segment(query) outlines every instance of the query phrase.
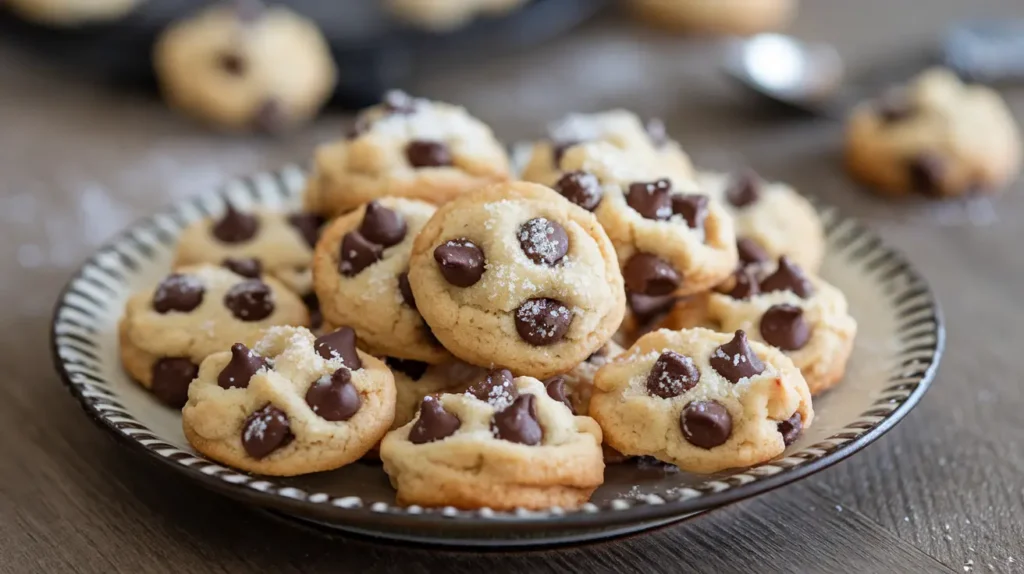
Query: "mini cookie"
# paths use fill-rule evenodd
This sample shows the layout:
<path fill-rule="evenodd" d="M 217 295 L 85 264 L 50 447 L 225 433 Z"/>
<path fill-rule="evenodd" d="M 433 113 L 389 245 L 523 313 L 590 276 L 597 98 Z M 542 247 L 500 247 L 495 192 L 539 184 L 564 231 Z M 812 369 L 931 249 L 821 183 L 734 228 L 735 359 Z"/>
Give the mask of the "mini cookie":
<path fill-rule="evenodd" d="M 396 390 L 391 372 L 380 360 L 356 350 L 354 330 L 346 327 L 317 338 L 305 328 L 273 327 L 251 349 L 240 343 L 232 346 L 230 351 L 213 354 L 201 363 L 198 376 L 189 389 L 187 402 L 182 413 L 183 432 L 191 445 L 204 456 L 247 472 L 280 476 L 291 476 L 336 469 L 360 458 L 374 446 L 388 430 L 394 414 Z"/>
<path fill-rule="evenodd" d="M 386 0 L 386 7 L 397 17 L 415 26 L 439 32 L 454 30 L 465 25 L 478 16 L 497 17 L 513 10 L 525 4 L 526 0 L 447 0 L 439 2 L 435 0 Z"/>
<path fill-rule="evenodd" d="M 666 177 L 682 180 L 692 179 L 694 172 L 690 159 L 682 150 L 678 143 L 668 136 L 664 123 L 659 118 L 653 118 L 644 124 L 634 113 L 619 109 L 592 114 L 571 114 L 548 127 L 548 139 L 537 142 L 533 145 L 528 162 L 523 171 L 522 179 L 551 186 L 563 173 L 573 171 L 561 164 L 566 152 L 574 146 L 590 142 L 602 142 L 612 145 L 626 154 L 632 162 L 640 163 Z"/>
<path fill-rule="evenodd" d="M 467 191 L 509 177 L 509 164 L 506 152 L 487 126 L 467 113 L 463 108 L 444 103 L 415 98 L 400 92 L 389 92 L 381 104 L 363 111 L 357 118 L 353 130 L 346 139 L 321 146 L 316 152 L 313 172 L 308 181 L 304 199 L 308 210 L 328 216 L 344 214 L 369 201 L 387 196 L 394 196 L 418 199 L 435 204 L 442 204 Z"/>
<path fill-rule="evenodd" d="M 544 381 L 545 387 L 549 396 L 566 404 L 575 415 L 587 415 L 592 391 L 593 379 L 599 369 L 624 351 L 622 347 L 610 340 L 600 349 L 570 371 L 561 375 L 557 375 Z"/>
<path fill-rule="evenodd" d="M 813 205 L 787 184 L 763 181 L 754 171 L 746 170 L 729 175 L 709 172 L 699 173 L 698 180 L 701 192 L 719 201 L 734 219 L 738 251 L 741 264 L 762 263 L 786 255 L 805 269 L 814 273 L 819 269 L 825 250 L 825 241 L 822 223 Z"/>
<path fill-rule="evenodd" d="M 749 35 L 768 30 L 779 29 L 789 22 L 796 12 L 797 0 L 629 0 L 628 3 L 633 13 L 651 25 L 673 31 L 688 31 L 709 33 Z"/>
<path fill-rule="evenodd" d="M 493 185 L 465 195 L 439 209 L 416 238 L 410 262 L 409 281 L 420 311 L 435 335 L 452 354 L 473 365 L 506 367 L 514 372 L 544 378 L 570 370 L 600 348 L 611 337 L 625 313 L 623 284 L 612 246 L 595 217 L 542 186 L 521 181 Z"/>
<path fill-rule="evenodd" d="M 471 384 L 484 379 L 488 373 L 486 369 L 455 361 L 440 365 L 432 365 L 417 361 L 388 357 L 384 360 L 394 375 L 397 393 L 395 415 L 391 428 L 395 429 L 405 425 L 415 417 L 423 398 L 429 395 L 438 395 L 444 393 L 457 393 L 465 391 Z"/>
<path fill-rule="evenodd" d="M 708 290 L 729 276 L 738 263 L 732 219 L 720 203 L 698 193 L 697 185 L 688 180 L 674 180 L 645 165 L 632 161 L 629 155 L 606 143 L 597 142 L 575 146 L 566 152 L 561 162 L 564 173 L 550 178 L 545 182 L 569 200 L 594 212 L 615 246 L 628 292 L 635 294 L 653 296 L 682 296 Z"/>
<path fill-rule="evenodd" d="M 491 377 L 467 393 L 424 397 L 415 420 L 387 434 L 381 444 L 380 453 L 384 468 L 397 492 L 396 500 L 401 505 L 448 506 L 469 509 L 487 507 L 497 510 L 510 510 L 518 507 L 537 509 L 555 506 L 570 509 L 580 506 L 603 481 L 604 466 L 601 447 L 601 430 L 592 418 L 573 415 L 563 403 L 549 397 L 542 382 L 529 377 L 513 379 L 505 370 L 506 376 Z"/>
<path fill-rule="evenodd" d="M 123 17 L 137 6 L 139 0 L 6 0 L 4 6 L 9 8 L 25 19 L 52 26 L 72 26 L 109 21 Z"/>
<path fill-rule="evenodd" d="M 749 342 L 743 330 L 730 334 L 701 329 L 678 331 L 659 330 L 641 337 L 633 347 L 599 370 L 595 379 L 589 413 L 601 424 L 607 444 L 627 456 L 646 455 L 678 466 L 683 471 L 707 473 L 766 462 L 782 453 L 814 419 L 807 383 L 789 358 L 780 351 L 758 342 Z"/>
<path fill-rule="evenodd" d="M 321 304 L 321 311 L 329 323 L 351 325 L 360 335 L 362 349 L 379 356 L 390 356 L 436 364 L 451 361 L 453 357 L 437 341 L 421 317 L 409 286 L 409 256 L 416 236 L 435 211 L 434 206 L 417 200 L 389 197 L 368 204 L 334 221 L 326 230 L 317 246 L 314 265 L 316 291 Z"/>
<path fill-rule="evenodd" d="M 251 1 L 209 7 L 193 17 L 174 24 L 161 35 L 154 49 L 154 67 L 164 95 L 172 105 L 211 124 L 233 130 L 250 130 L 277 131 L 305 121 L 315 115 L 331 93 L 335 82 L 335 67 L 327 44 L 315 23 L 283 7 L 264 8 L 260 3 Z"/>
<path fill-rule="evenodd" d="M 890 91 L 877 101 L 861 103 L 847 120 L 845 152 L 846 165 L 851 175 L 883 194 L 894 195 L 921 194 L 928 197 L 946 197 L 977 193 L 996 193 L 1011 183 L 1020 172 L 1021 146 L 1019 129 L 1005 103 L 995 91 L 983 86 L 965 85 L 952 73 L 943 69 L 932 69 L 913 79 L 908 86 Z"/>
<path fill-rule="evenodd" d="M 266 328 L 277 325 L 308 325 L 309 317 L 301 299 L 273 278 L 252 278 L 239 275 L 225 268 L 212 265 L 197 265 L 178 269 L 155 287 L 131 296 L 119 325 L 121 359 L 126 372 L 168 406 L 180 408 L 186 401 L 189 384 L 198 372 L 200 364 L 207 356 L 227 349 L 236 342 L 250 344 L 258 339 Z"/>

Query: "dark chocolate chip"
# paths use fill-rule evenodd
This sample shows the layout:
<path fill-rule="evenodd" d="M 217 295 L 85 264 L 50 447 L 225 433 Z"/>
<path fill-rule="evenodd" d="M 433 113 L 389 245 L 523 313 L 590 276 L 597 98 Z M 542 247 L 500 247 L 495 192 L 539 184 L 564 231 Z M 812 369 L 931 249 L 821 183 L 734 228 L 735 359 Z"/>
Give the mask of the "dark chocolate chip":
<path fill-rule="evenodd" d="M 778 430 L 781 434 L 785 445 L 788 446 L 797 440 L 802 433 L 803 427 L 802 420 L 802 416 L 800 412 L 796 412 L 790 418 L 785 421 L 778 423 Z"/>
<path fill-rule="evenodd" d="M 205 287 L 197 277 L 183 274 L 172 274 L 165 278 L 157 287 L 153 296 L 152 307 L 157 313 L 164 314 L 172 311 L 183 312 L 190 312 L 202 303 L 205 292 Z"/>
<path fill-rule="evenodd" d="M 464 238 L 460 238 L 447 241 L 434 249 L 434 260 L 439 264 L 441 273 L 448 283 L 460 287 L 469 287 L 479 281 L 485 270 L 485 260 L 483 251 L 469 240 Z"/>
<path fill-rule="evenodd" d="M 554 189 L 569 201 L 589 211 L 594 211 L 600 203 L 603 197 L 603 190 L 598 179 L 595 175 L 582 171 L 575 171 L 564 174 L 556 183 Z"/>
<path fill-rule="evenodd" d="M 536 298 L 528 300 L 519 306 L 515 315 L 515 326 L 521 339 L 534 346 L 544 346 L 554 344 L 562 340 L 570 327 L 572 320 L 572 313 L 565 305 L 555 299 L 545 298 Z"/>
<path fill-rule="evenodd" d="M 739 238 L 736 242 L 739 260 L 741 266 L 754 265 L 766 262 L 770 259 L 769 254 L 755 241 L 749 238 Z"/>
<path fill-rule="evenodd" d="M 650 118 L 645 125 L 645 130 L 652 144 L 657 148 L 661 148 L 665 146 L 669 140 L 666 128 L 664 122 L 659 118 Z"/>
<path fill-rule="evenodd" d="M 575 410 L 567 395 L 565 388 L 565 379 L 561 376 L 556 376 L 544 381 L 546 391 L 549 397 L 564 404 L 569 409 L 572 414 L 576 414 Z"/>
<path fill-rule="evenodd" d="M 340 247 L 338 270 L 344 276 L 349 277 L 354 276 L 381 259 L 383 255 L 383 249 L 381 245 L 368 240 L 358 231 L 351 231 L 344 235 Z"/>
<path fill-rule="evenodd" d="M 907 167 L 910 182 L 913 190 L 926 196 L 935 197 L 942 195 L 943 179 L 947 170 L 947 164 L 942 156 L 934 152 L 922 152 L 909 160 Z"/>
<path fill-rule="evenodd" d="M 571 148 L 584 142 L 577 140 L 561 140 L 552 142 L 552 152 L 554 161 L 556 165 L 559 165 L 566 152 Z"/>
<path fill-rule="evenodd" d="M 349 420 L 359 409 L 362 402 L 358 391 L 351 381 L 351 372 L 346 367 L 338 368 L 329 378 L 325 376 L 314 382 L 309 388 L 305 396 L 305 400 L 313 412 L 325 420 L 335 422 Z"/>
<path fill-rule="evenodd" d="M 236 284 L 229 289 L 224 298 L 223 303 L 238 320 L 249 322 L 259 321 L 271 315 L 275 308 L 273 293 L 267 284 L 259 280 L 250 279 Z"/>
<path fill-rule="evenodd" d="M 256 216 L 236 210 L 231 203 L 227 203 L 225 214 L 212 226 L 211 231 L 215 238 L 224 243 L 232 244 L 248 241 L 254 237 L 259 227 L 259 221 Z"/>
<path fill-rule="evenodd" d="M 780 349 L 788 351 L 802 349 L 810 339 L 811 330 L 803 315 L 803 309 L 787 304 L 780 304 L 771 306 L 763 315 L 760 322 L 760 332 L 765 342 Z"/>
<path fill-rule="evenodd" d="M 252 377 L 262 368 L 269 368 L 265 359 L 241 343 L 235 343 L 231 348 L 231 359 L 218 375 L 218 385 L 224 389 L 237 388 L 247 388 Z"/>
<path fill-rule="evenodd" d="M 733 274 L 734 284 L 728 295 L 734 299 L 746 299 L 761 293 L 757 278 L 754 273 L 750 268 L 743 268 Z"/>
<path fill-rule="evenodd" d="M 274 134 L 284 131 L 288 124 L 288 119 L 287 110 L 277 98 L 269 97 L 262 102 L 253 117 L 253 126 L 257 131 L 265 133 Z"/>
<path fill-rule="evenodd" d="M 706 218 L 708 214 L 708 197 L 701 195 L 695 195 L 688 194 L 684 195 L 674 195 L 671 199 L 672 210 L 673 214 L 682 216 L 690 228 L 697 229 L 702 229 Z"/>
<path fill-rule="evenodd" d="M 419 380 L 425 373 L 429 366 L 429 364 L 420 361 L 396 358 L 394 357 L 386 357 L 385 362 L 393 371 L 397 371 L 402 373 L 411 379 L 415 381 Z"/>
<path fill-rule="evenodd" d="M 532 262 L 541 265 L 556 265 L 566 254 L 569 247 L 569 238 L 564 228 L 559 222 L 540 217 L 528 220 L 519 228 L 518 237 L 521 249 Z"/>
<path fill-rule="evenodd" d="M 672 308 L 677 300 L 676 296 L 668 295 L 653 296 L 630 292 L 626 292 L 626 296 L 627 304 L 636 321 L 641 325 L 646 325 L 651 323 L 656 319 L 668 313 Z"/>
<path fill-rule="evenodd" d="M 352 370 L 358 370 L 363 367 L 356 348 L 356 333 L 351 327 L 343 326 L 330 333 L 323 334 L 314 341 L 314 348 L 321 357 L 328 360 L 341 359 L 345 366 Z"/>
<path fill-rule="evenodd" d="M 292 442 L 294 436 L 291 432 L 288 416 L 285 412 L 271 404 L 267 405 L 248 416 L 243 425 L 242 438 L 242 445 L 251 458 L 262 459 L 276 450 Z"/>
<path fill-rule="evenodd" d="M 652 182 L 637 182 L 629 185 L 626 200 L 628 205 L 646 219 L 657 220 L 666 220 L 672 216 L 671 182 L 665 178 Z"/>
<path fill-rule="evenodd" d="M 219 54 L 217 58 L 217 64 L 226 73 L 233 76 L 242 76 L 246 70 L 246 63 L 242 55 L 234 51 L 224 51 Z"/>
<path fill-rule="evenodd" d="M 680 284 L 682 279 L 677 271 L 666 261 L 654 255 L 646 253 L 636 253 L 629 260 L 623 269 L 626 287 L 630 292 L 645 295 L 658 296 L 671 294 Z"/>
<path fill-rule="evenodd" d="M 419 411 L 419 416 L 409 432 L 409 441 L 413 444 L 423 444 L 443 439 L 454 434 L 461 427 L 461 422 L 456 415 L 446 411 L 440 401 L 429 395 L 422 399 Z"/>
<path fill-rule="evenodd" d="M 669 350 L 663 352 L 656 361 L 647 377 L 646 384 L 647 391 L 652 395 L 667 399 L 680 395 L 696 386 L 700 379 L 700 372 L 691 358 L 674 351 Z"/>
<path fill-rule="evenodd" d="M 417 99 L 405 92 L 400 90 L 390 90 L 384 94 L 382 101 L 385 110 L 390 113 L 395 114 L 412 114 L 417 110 L 418 104 Z"/>
<path fill-rule="evenodd" d="M 508 369 L 496 369 L 490 371 L 481 379 L 471 384 L 464 393 L 496 406 L 509 404 L 519 396 L 518 390 L 513 381 L 513 374 Z"/>
<path fill-rule="evenodd" d="M 243 277 L 255 279 L 259 277 L 262 273 L 262 264 L 257 258 L 227 258 L 222 262 L 222 266 Z"/>
<path fill-rule="evenodd" d="M 764 364 L 749 345 L 745 332 L 738 329 L 730 341 L 716 348 L 710 358 L 710 364 L 715 371 L 732 383 L 737 383 L 742 379 L 754 376 L 763 372 L 765 368 Z"/>
<path fill-rule="evenodd" d="M 745 170 L 731 176 L 725 192 L 725 196 L 728 202 L 734 206 L 741 208 L 749 205 L 757 201 L 761 194 L 761 188 L 762 184 L 760 176 L 751 170 Z"/>
<path fill-rule="evenodd" d="M 415 140 L 406 145 L 405 151 L 406 157 L 410 164 L 415 168 L 434 167 L 441 167 L 453 165 L 453 158 L 450 150 L 447 144 L 443 142 L 433 141 Z"/>
<path fill-rule="evenodd" d="M 912 116 L 916 111 L 911 101 L 907 98 L 905 94 L 896 92 L 886 94 L 876 102 L 876 109 L 883 122 L 887 124 L 892 124 L 900 122 Z"/>
<path fill-rule="evenodd" d="M 406 236 L 407 228 L 404 218 L 396 211 L 386 208 L 377 201 L 372 201 L 366 205 L 364 217 L 358 231 L 367 240 L 385 247 L 389 247 L 400 243 Z"/>
<path fill-rule="evenodd" d="M 188 389 L 190 384 L 198 375 L 199 367 L 186 358 L 162 358 L 155 362 L 151 371 L 152 377 L 150 391 L 163 403 L 171 407 L 179 409 L 183 407 L 188 399 Z"/>
<path fill-rule="evenodd" d="M 287 219 L 290 225 L 300 234 L 310 247 L 315 247 L 320 233 L 321 228 L 325 222 L 324 218 L 316 214 L 301 212 L 289 214 Z"/>
<path fill-rule="evenodd" d="M 411 286 L 408 279 L 408 271 L 403 271 L 398 277 L 398 287 L 404 303 L 408 306 L 415 310 L 417 309 L 415 299 L 411 289 Z"/>
<path fill-rule="evenodd" d="M 320 307 L 319 300 L 315 292 L 310 292 L 302 296 L 302 300 L 308 310 L 310 318 L 310 328 L 314 330 L 319 329 L 323 323 L 323 316 Z"/>
<path fill-rule="evenodd" d="M 720 403 L 713 401 L 696 401 L 687 404 L 681 412 L 680 421 L 680 426 L 683 436 L 689 443 L 704 449 L 710 449 L 724 444 L 730 438 L 732 427 L 732 419 L 727 409 Z"/>
<path fill-rule="evenodd" d="M 789 290 L 802 298 L 806 298 L 812 295 L 814 290 L 812 285 L 800 267 L 795 264 L 786 256 L 779 257 L 777 270 L 760 282 L 760 290 L 765 293 Z"/>
<path fill-rule="evenodd" d="M 531 394 L 526 394 L 517 398 L 513 403 L 503 410 L 494 414 L 492 420 L 492 431 L 495 437 L 499 439 L 521 444 L 530 445 L 540 444 L 543 437 L 543 431 L 537 419 L 536 410 L 536 397 Z"/>

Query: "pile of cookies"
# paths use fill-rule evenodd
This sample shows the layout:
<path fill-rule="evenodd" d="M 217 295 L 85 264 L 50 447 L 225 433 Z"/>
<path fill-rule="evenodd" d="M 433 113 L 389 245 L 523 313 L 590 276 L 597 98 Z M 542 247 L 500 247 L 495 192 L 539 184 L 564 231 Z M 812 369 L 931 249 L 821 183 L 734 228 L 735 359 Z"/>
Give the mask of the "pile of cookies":
<path fill-rule="evenodd" d="M 486 125 L 459 107 L 392 92 L 380 104 L 361 113 L 347 136 L 318 149 L 300 212 L 241 211 L 229 206 L 217 217 L 197 222 L 181 234 L 174 271 L 153 288 L 130 298 L 121 325 L 121 351 L 127 373 L 172 408 L 182 408 L 184 434 L 196 450 L 231 467 L 264 475 L 295 475 L 338 468 L 362 458 L 379 456 L 402 504 L 470 508 L 577 508 L 603 482 L 605 457 L 652 457 L 690 472 L 707 473 L 764 462 L 781 454 L 813 421 L 812 397 L 841 380 L 856 330 L 842 293 L 815 275 L 824 255 L 823 231 L 814 209 L 786 184 L 765 182 L 751 171 L 730 175 L 697 172 L 661 124 L 622 110 L 566 117 L 535 144 L 517 181 L 504 148 Z"/>

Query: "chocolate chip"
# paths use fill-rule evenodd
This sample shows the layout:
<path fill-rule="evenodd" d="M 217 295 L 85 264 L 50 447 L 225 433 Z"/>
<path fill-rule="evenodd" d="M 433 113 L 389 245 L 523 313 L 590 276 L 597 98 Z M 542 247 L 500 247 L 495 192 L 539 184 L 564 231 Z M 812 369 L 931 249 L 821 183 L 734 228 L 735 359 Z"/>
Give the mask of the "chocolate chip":
<path fill-rule="evenodd" d="M 740 208 L 747 206 L 757 201 L 761 194 L 761 187 L 762 183 L 759 175 L 751 170 L 744 170 L 744 171 L 731 175 L 730 180 L 725 192 L 725 196 L 728 202 L 734 206 Z"/>
<path fill-rule="evenodd" d="M 241 54 L 233 51 L 226 51 L 219 54 L 217 58 L 217 64 L 226 73 L 233 76 L 242 76 L 246 70 L 246 63 Z"/>
<path fill-rule="evenodd" d="M 352 370 L 358 370 L 363 367 L 356 348 L 356 333 L 351 327 L 343 326 L 335 331 L 321 335 L 314 342 L 314 348 L 321 357 L 328 360 L 341 359 L 345 366 Z"/>
<path fill-rule="evenodd" d="M 760 332 L 765 342 L 780 349 L 789 351 L 803 348 L 809 342 L 811 329 L 804 318 L 802 308 L 787 304 L 772 305 L 763 315 L 760 324 Z"/>
<path fill-rule="evenodd" d="M 576 414 L 575 410 L 568 397 L 565 388 L 565 379 L 561 376 L 556 376 L 549 379 L 544 382 L 546 391 L 549 397 L 564 404 L 574 416 Z"/>
<path fill-rule="evenodd" d="M 199 367 L 186 358 L 161 358 L 154 363 L 151 372 L 152 376 L 150 390 L 160 401 L 171 407 L 179 409 L 183 407 L 187 401 L 189 384 L 198 376 Z"/>
<path fill-rule="evenodd" d="M 183 312 L 191 311 L 200 305 L 204 299 L 205 287 L 199 279 L 190 275 L 176 273 L 168 276 L 156 287 L 151 307 L 158 313 L 165 314 L 172 311 Z"/>
<path fill-rule="evenodd" d="M 408 306 L 415 310 L 417 309 L 415 299 L 411 289 L 411 286 L 408 279 L 408 271 L 403 271 L 398 277 L 398 287 L 404 303 Z"/>
<path fill-rule="evenodd" d="M 814 288 L 801 269 L 786 256 L 779 257 L 777 270 L 760 282 L 760 290 L 765 293 L 790 290 L 803 299 L 813 295 Z"/>
<path fill-rule="evenodd" d="M 652 395 L 667 399 L 680 395 L 696 386 L 700 379 L 700 372 L 695 365 L 692 358 L 673 351 L 669 350 L 663 352 L 656 361 L 647 377 L 646 384 L 647 391 Z"/>
<path fill-rule="evenodd" d="M 386 208 L 377 201 L 371 201 L 366 207 L 363 219 L 358 231 L 367 240 L 385 247 L 389 247 L 400 243 L 406 235 L 407 227 L 404 218 L 396 211 Z"/>
<path fill-rule="evenodd" d="M 741 266 L 754 265 L 766 262 L 770 259 L 769 254 L 754 240 L 747 238 L 739 238 L 736 242 L 739 259 Z"/>
<path fill-rule="evenodd" d="M 344 235 L 340 247 L 338 271 L 344 276 L 348 277 L 355 276 L 366 268 L 382 259 L 383 248 L 378 244 L 369 241 L 358 231 L 351 231 Z"/>
<path fill-rule="evenodd" d="M 212 234 L 221 242 L 230 244 L 248 241 L 254 237 L 259 227 L 259 219 L 251 214 L 238 211 L 228 202 L 224 215 L 211 228 Z"/>
<path fill-rule="evenodd" d="M 434 249 L 434 259 L 440 266 L 441 273 L 448 283 L 460 287 L 469 287 L 479 281 L 485 270 L 484 257 L 482 250 L 469 240 L 464 238 L 447 241 Z"/>
<path fill-rule="evenodd" d="M 499 439 L 521 444 L 530 445 L 540 444 L 543 437 L 543 431 L 537 419 L 536 410 L 536 397 L 530 393 L 519 397 L 509 406 L 503 410 L 494 414 L 492 420 L 492 431 L 495 437 Z"/>
<path fill-rule="evenodd" d="M 636 253 L 628 261 L 622 271 L 625 279 L 626 288 L 633 293 L 655 296 L 667 295 L 673 292 L 681 283 L 681 278 L 678 272 L 666 261 L 654 255 L 646 253 Z"/>
<path fill-rule="evenodd" d="M 257 109 L 252 122 L 254 128 L 260 132 L 273 134 L 284 131 L 288 124 L 288 118 L 287 111 L 280 101 L 273 97 L 269 97 L 263 101 Z"/>
<path fill-rule="evenodd" d="M 269 367 L 265 359 L 241 343 L 235 343 L 231 348 L 231 359 L 218 375 L 218 385 L 224 389 L 237 388 L 247 388 L 250 380 L 260 369 Z"/>
<path fill-rule="evenodd" d="M 650 324 L 656 319 L 670 311 L 677 300 L 676 296 L 668 295 L 654 296 L 641 294 L 637 293 L 627 292 L 626 295 L 627 304 L 637 322 L 643 325 Z"/>
<path fill-rule="evenodd" d="M 461 427 L 461 422 L 457 416 L 446 411 L 440 401 L 429 395 L 422 399 L 419 411 L 419 416 L 409 432 L 409 441 L 413 444 L 423 444 L 443 439 L 454 434 Z"/>
<path fill-rule="evenodd" d="M 781 434 L 784 441 L 784 445 L 788 446 L 797 440 L 802 433 L 803 428 L 802 421 L 802 416 L 800 412 L 796 412 L 790 418 L 785 421 L 778 423 L 778 430 Z"/>
<path fill-rule="evenodd" d="M 584 142 L 577 140 L 561 140 L 561 141 L 552 141 L 552 152 L 554 161 L 557 166 L 561 161 L 567 151 L 571 148 Z"/>
<path fill-rule="evenodd" d="M 481 379 L 471 384 L 464 393 L 496 406 L 509 404 L 519 396 L 518 390 L 514 383 L 512 372 L 506 369 L 496 369 L 490 371 Z"/>
<path fill-rule="evenodd" d="M 318 240 L 321 228 L 325 222 L 324 218 L 316 214 L 301 212 L 290 214 L 287 219 L 289 223 L 303 238 L 310 247 L 315 247 Z"/>
<path fill-rule="evenodd" d="M 890 93 L 885 95 L 876 102 L 876 109 L 880 117 L 885 124 L 892 124 L 900 122 L 912 116 L 916 111 L 910 100 L 903 93 Z"/>
<path fill-rule="evenodd" d="M 733 274 L 734 285 L 728 294 L 734 299 L 745 299 L 759 294 L 760 290 L 757 278 L 752 270 L 748 268 L 743 268 Z"/>
<path fill-rule="evenodd" d="M 257 258 L 227 258 L 222 261 L 222 266 L 228 269 L 238 275 L 248 278 L 258 278 L 262 273 L 262 264 Z"/>
<path fill-rule="evenodd" d="M 737 383 L 742 379 L 754 376 L 763 372 L 766 367 L 749 345 L 745 332 L 737 329 L 733 338 L 728 342 L 716 348 L 710 358 L 710 364 L 713 369 L 730 382 Z"/>
<path fill-rule="evenodd" d="M 249 415 L 243 424 L 242 439 L 242 445 L 251 458 L 262 459 L 276 450 L 292 442 L 294 436 L 291 432 L 288 416 L 285 412 L 271 404 L 267 405 Z"/>
<path fill-rule="evenodd" d="M 323 323 L 323 316 L 320 307 L 319 300 L 315 292 L 310 292 L 302 296 L 302 300 L 308 310 L 310 318 L 310 328 L 314 330 L 319 329 Z"/>
<path fill-rule="evenodd" d="M 419 380 L 425 373 L 429 366 L 429 364 L 423 362 L 392 357 L 386 357 L 385 362 L 393 371 L 401 372 L 411 379 L 415 381 Z"/>
<path fill-rule="evenodd" d="M 644 218 L 654 220 L 666 220 L 672 216 L 672 200 L 670 196 L 671 188 L 671 182 L 665 178 L 652 182 L 637 182 L 629 185 L 626 200 L 627 204 Z"/>
<path fill-rule="evenodd" d="M 669 140 L 666 128 L 664 122 L 659 118 L 650 118 L 645 125 L 645 130 L 652 144 L 657 148 L 661 148 L 665 146 Z"/>
<path fill-rule="evenodd" d="M 534 346 L 544 346 L 553 344 L 563 339 L 572 322 L 572 313 L 565 305 L 555 299 L 545 298 L 537 298 L 528 300 L 519 306 L 515 315 L 515 326 L 521 339 Z"/>
<path fill-rule="evenodd" d="M 697 229 L 702 229 L 706 218 L 708 214 L 708 197 L 701 195 L 695 195 L 688 194 L 684 195 L 674 195 L 671 199 L 672 210 L 673 214 L 682 216 L 690 228 Z"/>
<path fill-rule="evenodd" d="M 557 222 L 540 217 L 528 220 L 519 228 L 518 237 L 521 249 L 532 262 L 541 265 L 555 265 L 566 255 L 569 245 L 568 236 L 563 226 Z"/>
<path fill-rule="evenodd" d="M 246 280 L 232 286 L 225 295 L 223 302 L 226 308 L 228 308 L 237 319 L 248 322 L 260 321 L 271 315 L 275 308 L 273 293 L 268 285 L 259 280 Z"/>
<path fill-rule="evenodd" d="M 305 396 L 305 400 L 313 412 L 325 420 L 335 422 L 349 420 L 359 409 L 362 402 L 358 391 L 351 381 L 351 372 L 346 367 L 338 368 L 330 377 L 325 376 L 314 382 L 309 388 Z"/>
<path fill-rule="evenodd" d="M 728 440 L 732 429 L 732 419 L 727 409 L 721 404 L 715 401 L 695 401 L 686 405 L 680 414 L 680 428 L 685 439 L 690 443 L 700 448 L 709 449 L 722 445 Z"/>
<path fill-rule="evenodd" d="M 910 159 L 907 166 L 910 182 L 913 190 L 926 196 L 933 197 L 941 195 L 943 180 L 947 170 L 947 166 L 943 157 L 937 153 L 931 152 L 923 152 Z"/>
<path fill-rule="evenodd" d="M 603 197 L 603 190 L 598 179 L 595 175 L 582 171 L 575 171 L 564 174 L 556 183 L 554 189 L 569 201 L 589 211 L 594 211 L 600 203 Z"/>
<path fill-rule="evenodd" d="M 441 167 L 453 165 L 453 158 L 450 150 L 446 143 L 442 142 L 434 141 L 415 140 L 406 145 L 405 151 L 406 157 L 409 162 L 414 168 L 433 167 Z"/>
<path fill-rule="evenodd" d="M 411 114 L 415 112 L 418 106 L 418 100 L 402 90 L 390 90 L 384 94 L 382 101 L 385 110 L 390 113 L 397 114 Z"/>

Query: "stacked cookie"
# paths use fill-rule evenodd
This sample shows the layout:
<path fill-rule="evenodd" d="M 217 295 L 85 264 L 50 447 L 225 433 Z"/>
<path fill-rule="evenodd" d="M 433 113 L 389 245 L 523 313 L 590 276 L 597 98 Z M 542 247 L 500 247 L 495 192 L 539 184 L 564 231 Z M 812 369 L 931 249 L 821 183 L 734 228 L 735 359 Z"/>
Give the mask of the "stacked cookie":
<path fill-rule="evenodd" d="M 651 456 L 698 474 L 759 463 L 779 455 L 814 420 L 811 397 L 841 379 L 856 327 L 841 293 L 813 274 L 823 257 L 824 241 L 814 210 L 788 186 L 763 182 L 755 175 L 699 174 L 657 121 L 645 125 L 625 110 L 570 117 L 552 127 L 550 137 L 534 145 L 521 181 L 514 181 L 504 149 L 485 125 L 458 107 L 393 93 L 358 117 L 349 135 L 318 150 L 300 213 L 241 212 L 228 206 L 221 216 L 198 222 L 182 233 L 175 273 L 129 303 L 121 328 L 125 367 L 139 382 L 182 413 L 185 435 L 198 452 L 237 468 L 261 474 L 294 475 L 337 468 L 377 451 L 403 505 L 507 508 L 579 507 L 602 482 L 607 447 L 631 456 Z"/>

